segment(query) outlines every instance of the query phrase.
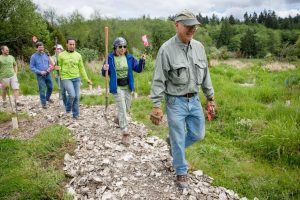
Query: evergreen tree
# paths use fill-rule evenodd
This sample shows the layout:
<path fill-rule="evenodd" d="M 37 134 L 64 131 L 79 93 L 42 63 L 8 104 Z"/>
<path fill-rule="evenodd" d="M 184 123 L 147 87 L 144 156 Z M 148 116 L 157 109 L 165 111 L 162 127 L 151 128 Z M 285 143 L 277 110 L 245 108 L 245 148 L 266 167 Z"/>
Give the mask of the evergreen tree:
<path fill-rule="evenodd" d="M 241 39 L 241 52 L 242 52 L 244 56 L 249 57 L 256 56 L 257 52 L 255 36 L 255 34 L 254 30 L 248 29 L 244 36 Z"/>
<path fill-rule="evenodd" d="M 256 12 L 254 12 L 252 18 L 251 19 L 251 23 L 255 24 L 256 22 L 257 24 L 257 16 Z"/>
<path fill-rule="evenodd" d="M 265 26 L 269 28 L 274 28 L 274 29 L 278 28 L 278 24 L 277 17 L 274 11 L 269 11 L 266 18 L 265 22 Z"/>
<path fill-rule="evenodd" d="M 232 38 L 233 34 L 233 30 L 228 20 L 229 19 L 225 19 L 222 24 L 218 40 L 217 41 L 217 48 L 220 48 L 221 46 L 225 46 L 229 45 L 230 39 Z"/>
<path fill-rule="evenodd" d="M 247 11 L 244 15 L 244 23 L 248 25 L 249 23 L 250 25 L 250 21 Z"/>
<path fill-rule="evenodd" d="M 208 23 L 209 22 L 205 20 L 205 19 L 201 14 L 200 12 L 198 15 L 196 15 L 197 20 L 202 24 L 204 25 Z"/>
<path fill-rule="evenodd" d="M 236 21 L 234 17 L 232 16 L 234 15 L 230 15 L 229 18 L 229 22 L 231 25 L 236 24 Z"/>
<path fill-rule="evenodd" d="M 209 23 L 209 19 L 208 16 L 206 16 L 203 18 L 204 24 L 208 24 Z"/>
<path fill-rule="evenodd" d="M 263 12 L 262 11 L 259 15 L 257 22 L 260 24 L 264 24 L 265 20 L 265 16 Z"/>
<path fill-rule="evenodd" d="M 214 24 L 219 24 L 219 18 L 214 14 L 213 14 L 211 19 L 210 20 L 210 24 L 216 25 Z"/>

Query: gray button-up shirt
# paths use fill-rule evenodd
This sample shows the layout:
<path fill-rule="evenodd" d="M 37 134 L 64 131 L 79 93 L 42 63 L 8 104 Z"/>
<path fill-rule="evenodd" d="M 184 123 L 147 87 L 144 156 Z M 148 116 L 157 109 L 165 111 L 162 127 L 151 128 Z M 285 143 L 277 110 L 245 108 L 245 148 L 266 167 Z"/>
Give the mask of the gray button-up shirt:
<path fill-rule="evenodd" d="M 207 98 L 214 96 L 214 92 L 208 68 L 207 59 L 203 45 L 198 41 L 192 39 L 188 45 L 181 42 L 177 35 L 175 35 L 167 41 L 160 47 L 156 60 L 155 68 L 152 81 L 151 94 L 151 98 L 155 107 L 160 107 L 162 98 L 166 94 L 177 96 L 182 95 L 189 93 L 198 93 L 201 87 L 204 94 Z"/>

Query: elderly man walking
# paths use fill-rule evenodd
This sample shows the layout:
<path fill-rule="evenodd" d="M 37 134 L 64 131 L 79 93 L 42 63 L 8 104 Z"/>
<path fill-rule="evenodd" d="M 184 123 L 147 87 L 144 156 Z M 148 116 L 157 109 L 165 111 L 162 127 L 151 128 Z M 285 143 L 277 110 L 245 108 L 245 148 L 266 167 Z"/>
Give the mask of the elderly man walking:
<path fill-rule="evenodd" d="M 207 59 L 203 45 L 198 41 L 194 40 L 193 37 L 199 24 L 200 24 L 193 13 L 185 10 L 177 14 L 175 18 L 176 31 L 176 35 L 167 41 L 161 46 L 157 55 L 154 73 L 153 76 L 151 90 L 151 98 L 153 102 L 153 107 L 150 118 L 154 124 L 159 125 L 162 119 L 163 113 L 161 107 L 162 98 L 165 97 L 166 103 L 166 108 L 169 130 L 169 137 L 168 142 L 171 146 L 171 153 L 173 157 L 173 166 L 176 172 L 176 183 L 179 188 L 188 188 L 188 176 L 187 178 L 188 165 L 185 156 L 185 149 L 196 142 L 203 139 L 205 134 L 205 120 L 198 93 L 201 88 L 205 95 L 208 103 L 214 105 L 214 92 L 208 67 Z"/>

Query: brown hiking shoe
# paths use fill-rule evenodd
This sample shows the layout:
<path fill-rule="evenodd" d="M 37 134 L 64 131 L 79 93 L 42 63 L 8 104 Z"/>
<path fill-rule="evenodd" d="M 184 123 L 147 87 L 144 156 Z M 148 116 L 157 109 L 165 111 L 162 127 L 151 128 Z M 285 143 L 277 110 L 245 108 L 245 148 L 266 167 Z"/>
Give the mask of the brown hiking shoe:
<path fill-rule="evenodd" d="M 24 104 L 20 102 L 16 102 L 16 105 L 20 107 L 24 106 Z"/>
<path fill-rule="evenodd" d="M 50 100 L 49 98 L 48 103 L 52 103 L 51 104 L 55 102 L 51 99 Z"/>
<path fill-rule="evenodd" d="M 177 185 L 179 189 L 184 189 L 189 187 L 188 184 L 188 180 L 187 175 L 177 175 L 176 180 L 176 185 Z"/>
<path fill-rule="evenodd" d="M 118 125 L 119 125 L 119 120 L 118 116 L 114 116 L 114 123 Z"/>
<path fill-rule="evenodd" d="M 130 135 L 127 133 L 123 133 L 122 139 L 121 142 L 123 145 L 127 147 L 130 146 Z"/>
<path fill-rule="evenodd" d="M 84 119 L 80 116 L 73 116 L 73 119 L 76 120 L 82 120 Z"/>

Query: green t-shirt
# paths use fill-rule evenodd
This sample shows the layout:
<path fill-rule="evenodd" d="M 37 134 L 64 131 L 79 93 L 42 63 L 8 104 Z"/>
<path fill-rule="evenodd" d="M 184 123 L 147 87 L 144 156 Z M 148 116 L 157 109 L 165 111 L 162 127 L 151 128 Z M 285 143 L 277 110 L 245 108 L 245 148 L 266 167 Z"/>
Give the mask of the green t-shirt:
<path fill-rule="evenodd" d="M 88 81 L 88 77 L 85 70 L 83 62 L 82 57 L 78 52 L 71 52 L 65 51 L 61 53 L 60 53 L 58 57 L 58 65 L 59 65 L 61 69 L 60 70 L 61 80 L 70 79 L 81 77 L 86 81 Z"/>
<path fill-rule="evenodd" d="M 119 79 L 126 78 L 128 75 L 128 67 L 127 60 L 125 55 L 121 56 L 114 56 L 115 62 L 116 72 L 118 80 Z"/>
<path fill-rule="evenodd" d="M 5 78 L 9 78 L 13 76 L 15 72 L 14 71 L 13 65 L 14 67 L 16 64 L 16 62 L 13 56 L 10 55 L 6 56 L 0 55 L 0 79 Z"/>

